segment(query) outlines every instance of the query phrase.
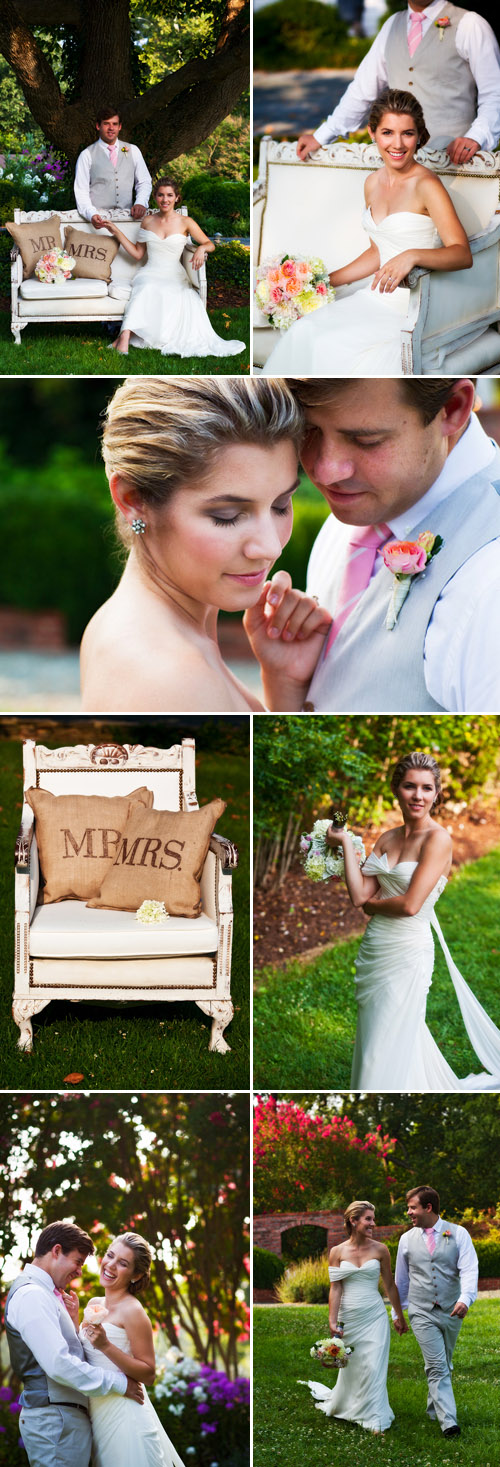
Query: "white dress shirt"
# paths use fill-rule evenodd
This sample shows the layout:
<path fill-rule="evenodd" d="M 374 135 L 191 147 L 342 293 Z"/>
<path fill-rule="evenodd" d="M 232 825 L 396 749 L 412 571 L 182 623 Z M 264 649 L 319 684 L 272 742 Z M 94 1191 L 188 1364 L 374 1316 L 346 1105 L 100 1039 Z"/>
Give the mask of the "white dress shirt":
<path fill-rule="evenodd" d="M 80 153 L 77 160 L 75 173 L 74 190 L 77 209 L 82 217 L 90 221 L 93 215 L 99 212 L 97 206 L 92 203 L 90 196 L 90 178 L 91 156 L 90 146 Z M 131 155 L 134 166 L 134 179 L 135 203 L 147 208 L 151 192 L 152 180 L 140 150 L 136 145 L 128 143 L 126 145 Z M 98 137 L 97 142 L 109 156 L 108 144 Z M 117 142 L 118 151 L 122 145 L 118 137 Z"/>
<path fill-rule="evenodd" d="M 127 1376 L 122 1372 L 109 1372 L 89 1364 L 82 1355 L 81 1359 L 70 1353 L 59 1324 L 59 1310 L 66 1308 L 56 1294 L 54 1284 L 49 1274 L 37 1265 L 27 1264 L 23 1272 L 35 1281 L 36 1286 L 18 1289 L 8 1304 L 8 1323 L 20 1332 L 22 1338 L 48 1377 L 60 1384 L 70 1387 L 90 1397 L 108 1394 L 112 1391 L 124 1396 L 127 1386 Z"/>
<path fill-rule="evenodd" d="M 478 1259 L 470 1236 L 466 1229 L 460 1225 L 456 1227 L 454 1235 L 458 1250 L 458 1258 L 457 1267 L 460 1278 L 460 1293 L 458 1302 L 470 1307 L 477 1297 L 478 1287 Z M 409 1278 L 408 1251 L 409 1232 L 402 1235 L 399 1243 L 395 1273 L 395 1281 L 399 1292 L 402 1308 L 406 1308 L 408 1304 Z M 440 1216 L 431 1230 L 437 1237 L 447 1226 L 445 1221 Z"/>
<path fill-rule="evenodd" d="M 470 11 L 459 20 L 456 32 L 456 47 L 460 56 L 468 62 L 478 92 L 478 112 L 466 135 L 479 144 L 480 148 L 490 150 L 495 147 L 500 136 L 500 49 L 489 23 L 475 12 Z M 365 126 L 371 105 L 388 83 L 385 50 L 388 33 L 395 19 L 393 14 L 381 28 L 337 107 L 315 131 L 315 138 L 323 145 L 340 136 L 344 136 Z M 444 8 L 443 0 L 431 0 L 425 11 L 426 19 L 423 23 L 422 36 Z M 408 29 L 414 12 L 408 9 Z"/>
<path fill-rule="evenodd" d="M 499 542 L 497 538 L 476 551 L 446 584 L 435 605 L 424 642 L 424 678 L 429 695 L 448 712 L 500 712 L 500 653 L 497 625 L 500 596 L 500 565 Z M 390 530 L 397 539 L 410 537 L 414 527 L 468 478 L 491 465 L 495 457 L 496 445 L 489 439 L 473 413 L 469 426 L 449 455 L 438 478 L 422 498 L 406 512 L 387 521 Z M 308 567 L 307 588 L 309 594 L 317 596 L 319 603 L 334 613 L 333 586 L 337 580 L 339 567 L 344 561 L 352 527 L 344 525 L 331 514 L 324 524 L 313 547 Z M 377 574 L 383 563 L 380 554 L 376 558 L 373 574 Z"/>

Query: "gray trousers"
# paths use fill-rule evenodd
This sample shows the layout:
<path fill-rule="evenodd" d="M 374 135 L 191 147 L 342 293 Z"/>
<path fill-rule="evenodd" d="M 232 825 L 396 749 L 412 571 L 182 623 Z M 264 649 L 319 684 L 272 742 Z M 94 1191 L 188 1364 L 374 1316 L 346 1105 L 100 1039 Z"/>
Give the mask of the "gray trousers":
<path fill-rule="evenodd" d="M 428 1386 L 427 1413 L 431 1419 L 437 1419 L 442 1431 L 457 1423 L 457 1413 L 451 1378 L 453 1352 L 463 1320 L 457 1316 L 450 1318 L 450 1312 L 439 1308 L 434 1308 L 426 1311 L 414 1304 L 410 1304 L 408 1310 L 409 1319 L 415 1336 L 422 1351 Z"/>
<path fill-rule="evenodd" d="M 91 1451 L 91 1430 L 89 1417 L 84 1411 L 68 1406 L 52 1405 L 40 1408 L 23 1407 L 19 1418 L 20 1432 L 26 1449 L 30 1467 L 88 1467 Z"/>

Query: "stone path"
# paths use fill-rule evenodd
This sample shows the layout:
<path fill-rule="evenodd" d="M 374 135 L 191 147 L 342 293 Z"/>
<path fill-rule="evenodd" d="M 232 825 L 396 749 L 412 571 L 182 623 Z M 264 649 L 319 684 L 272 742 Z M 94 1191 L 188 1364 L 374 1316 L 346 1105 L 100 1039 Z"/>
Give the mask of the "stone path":
<path fill-rule="evenodd" d="M 353 70 L 322 69 L 318 71 L 286 71 L 275 73 L 256 71 L 253 78 L 253 103 L 254 135 L 259 136 L 265 134 L 296 137 L 304 130 L 313 130 L 334 109 L 355 74 Z"/>

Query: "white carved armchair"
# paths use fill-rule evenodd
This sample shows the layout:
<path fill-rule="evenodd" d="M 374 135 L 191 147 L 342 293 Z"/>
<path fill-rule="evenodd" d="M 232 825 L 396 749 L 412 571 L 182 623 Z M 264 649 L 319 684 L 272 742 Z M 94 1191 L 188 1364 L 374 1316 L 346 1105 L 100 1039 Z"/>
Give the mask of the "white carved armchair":
<path fill-rule="evenodd" d="M 144 262 L 138 264 L 121 247 L 111 265 L 111 281 L 75 278 L 58 285 L 39 282 L 34 275 L 23 281 L 22 255 L 16 243 L 11 250 L 11 328 L 16 344 L 21 342 L 21 332 L 29 322 L 81 322 L 121 321 L 129 298 L 134 277 Z M 206 309 L 207 295 L 206 263 L 197 271 L 192 269 L 192 259 L 196 246 L 188 235 L 181 261 L 191 283 L 198 291 Z M 102 218 L 112 218 L 132 241 L 136 241 L 141 222 L 133 220 L 128 209 L 99 210 Z M 66 226 L 83 232 L 95 233 L 92 223 L 83 219 L 76 209 L 57 212 L 61 221 L 61 244 L 64 248 Z M 53 210 L 26 211 L 14 209 L 14 221 L 17 225 L 31 222 L 40 229 L 44 219 L 52 216 Z M 187 206 L 181 206 L 178 212 L 187 217 Z"/>
<path fill-rule="evenodd" d="M 439 175 L 448 191 L 470 241 L 473 262 L 472 269 L 460 273 L 413 270 L 407 290 L 407 315 L 402 317 L 401 344 L 401 375 L 475 374 L 500 370 L 500 221 L 499 200 L 500 154 L 478 153 L 469 165 L 458 167 L 450 163 L 446 153 L 422 150 L 418 158 Z M 366 247 L 366 234 L 361 225 L 366 175 L 382 164 L 375 144 L 335 143 L 319 150 L 306 164 L 297 160 L 295 143 L 280 143 L 268 137 L 261 142 L 259 172 L 254 191 L 253 237 L 255 266 L 283 252 L 322 257 L 330 271 L 361 254 Z M 263 368 L 278 337 L 257 308 L 254 314 L 253 365 Z"/>
<path fill-rule="evenodd" d="M 195 918 L 171 917 L 162 925 L 150 927 L 137 922 L 134 912 L 89 908 L 82 901 L 66 900 L 37 905 L 40 878 L 34 812 L 25 800 L 15 851 L 15 974 L 13 1016 L 20 1030 L 19 1048 L 32 1050 L 32 1018 L 53 999 L 170 1001 L 191 999 L 213 1022 L 209 1048 L 222 1053 L 230 1049 L 222 1034 L 234 1015 L 230 991 L 232 931 L 232 869 L 237 866 L 238 852 L 232 842 L 216 834 L 212 835 L 201 881 L 202 914 Z M 48 749 L 28 740 L 24 742 L 24 791 L 34 786 L 55 794 L 125 795 L 144 783 L 154 794 L 154 808 L 189 812 L 199 809 L 195 789 L 195 744 L 191 738 L 168 749 L 135 745 L 102 744 Z"/>

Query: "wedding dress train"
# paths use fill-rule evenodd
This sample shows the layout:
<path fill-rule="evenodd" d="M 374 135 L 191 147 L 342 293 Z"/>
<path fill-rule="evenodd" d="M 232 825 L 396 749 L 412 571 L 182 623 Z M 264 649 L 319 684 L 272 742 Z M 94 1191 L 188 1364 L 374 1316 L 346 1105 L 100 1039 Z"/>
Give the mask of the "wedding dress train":
<path fill-rule="evenodd" d="M 355 982 L 358 1017 L 351 1080 L 352 1089 L 373 1091 L 420 1092 L 500 1091 L 500 1033 L 466 983 L 452 959 L 434 912 L 435 904 L 447 884 L 447 878 L 442 876 L 417 914 L 409 917 L 372 916 L 358 951 Z M 458 1000 L 468 1037 L 486 1072 L 459 1079 L 445 1060 L 425 1021 L 427 995 L 432 981 L 434 950 L 432 930 L 438 938 Z M 403 861 L 390 868 L 387 856 L 372 853 L 363 866 L 363 874 L 376 876 L 384 896 L 399 895 L 408 888 L 417 862 Z"/>
<path fill-rule="evenodd" d="M 208 315 L 197 291 L 191 283 L 181 262 L 181 257 L 186 244 L 186 236 L 181 233 L 172 234 L 163 239 L 141 228 L 138 234 L 138 242 L 147 242 L 147 261 L 135 274 L 130 298 L 124 314 L 121 329 L 132 330 L 131 345 L 159 349 L 163 355 L 170 354 L 185 357 L 227 356 L 246 351 L 244 341 L 221 339 L 212 328 Z"/>
<path fill-rule="evenodd" d="M 265 375 L 352 376 L 398 376 L 402 374 L 401 329 L 408 312 L 409 288 L 398 287 L 390 294 L 371 289 L 372 276 L 353 287 L 346 287 L 350 294 L 338 295 L 334 301 L 295 322 L 280 338 L 267 361 Z M 363 226 L 379 252 L 381 266 L 405 250 L 413 248 L 427 249 L 440 247 L 441 242 L 432 220 L 427 216 L 406 212 L 392 213 L 376 225 L 369 208 L 363 214 Z"/>
<path fill-rule="evenodd" d="M 390 1344 L 390 1327 L 387 1312 L 378 1289 L 381 1265 L 377 1259 L 369 1259 L 359 1267 L 347 1260 L 342 1260 L 338 1267 L 328 1267 L 331 1282 L 342 1281 L 342 1297 L 339 1315 L 344 1325 L 343 1343 L 353 1347 L 353 1353 L 346 1367 L 338 1371 L 335 1386 L 331 1389 L 317 1381 L 299 1382 L 309 1386 L 317 1407 L 326 1414 L 355 1422 L 367 1429 L 380 1432 L 389 1428 L 394 1418 L 387 1394 L 387 1374 Z"/>
<path fill-rule="evenodd" d="M 92 1433 L 92 1467 L 185 1467 L 181 1459 L 164 1430 L 144 1386 L 144 1400 L 143 1405 L 118 1393 L 89 1398 L 89 1405 Z M 82 1328 L 80 1334 L 86 1358 L 90 1363 L 118 1373 L 118 1368 L 99 1350 L 91 1345 L 85 1332 Z M 125 1329 L 105 1321 L 105 1330 L 111 1344 L 131 1356 L 130 1344 Z"/>

